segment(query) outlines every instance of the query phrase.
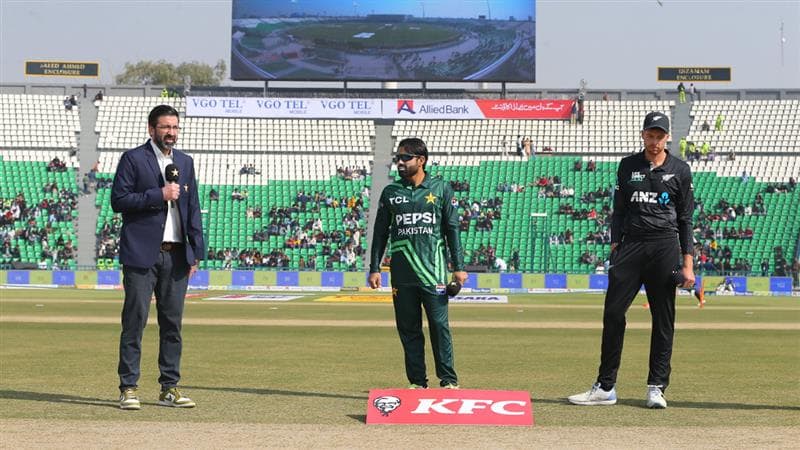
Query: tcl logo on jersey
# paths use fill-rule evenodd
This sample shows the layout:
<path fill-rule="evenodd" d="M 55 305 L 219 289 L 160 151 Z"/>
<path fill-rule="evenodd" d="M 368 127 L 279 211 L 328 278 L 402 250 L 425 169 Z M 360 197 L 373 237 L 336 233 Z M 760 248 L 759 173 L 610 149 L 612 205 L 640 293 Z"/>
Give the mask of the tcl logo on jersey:
<path fill-rule="evenodd" d="M 534 425 L 530 395 L 527 391 L 456 390 L 438 389 L 390 389 L 388 390 L 370 390 L 367 415 L 367 424 L 467 424 L 500 425 Z"/>
<path fill-rule="evenodd" d="M 638 191 L 634 191 L 632 196 L 630 200 L 631 202 L 642 203 L 653 203 L 653 204 L 657 203 L 657 198 L 658 194 L 655 192 Z"/>
<path fill-rule="evenodd" d="M 409 213 L 399 214 L 395 216 L 395 221 L 398 226 L 407 225 L 415 225 L 419 222 L 426 224 L 436 224 L 436 214 L 432 212 L 425 212 L 423 213 Z"/>
<path fill-rule="evenodd" d="M 409 203 L 409 199 L 406 197 L 399 196 L 397 197 L 393 197 L 389 198 L 389 203 L 393 205 L 407 203 Z"/>

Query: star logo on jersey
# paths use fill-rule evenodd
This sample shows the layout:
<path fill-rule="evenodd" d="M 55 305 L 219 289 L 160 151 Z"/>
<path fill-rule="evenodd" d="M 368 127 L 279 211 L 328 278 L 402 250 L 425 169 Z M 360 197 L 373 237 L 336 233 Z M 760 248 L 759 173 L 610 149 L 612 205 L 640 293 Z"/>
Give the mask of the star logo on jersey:
<path fill-rule="evenodd" d="M 393 286 L 392 291 L 392 295 L 394 299 L 397 296 L 398 292 L 398 288 L 394 288 Z"/>
<path fill-rule="evenodd" d="M 432 194 L 430 191 L 428 195 L 424 197 L 426 200 L 426 204 L 435 204 L 435 200 L 438 198 Z"/>
<path fill-rule="evenodd" d="M 176 178 L 179 176 L 179 171 L 176 169 L 174 169 L 171 171 L 171 175 Z"/>

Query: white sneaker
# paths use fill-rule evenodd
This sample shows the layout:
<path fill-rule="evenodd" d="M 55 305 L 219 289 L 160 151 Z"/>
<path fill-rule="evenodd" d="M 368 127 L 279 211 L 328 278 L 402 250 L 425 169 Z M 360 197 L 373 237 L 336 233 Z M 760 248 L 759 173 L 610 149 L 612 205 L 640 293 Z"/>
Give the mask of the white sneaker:
<path fill-rule="evenodd" d="M 568 397 L 568 401 L 573 404 L 586 406 L 605 405 L 613 405 L 616 403 L 617 399 L 615 388 L 613 388 L 609 391 L 605 391 L 600 387 L 600 383 L 595 383 L 590 390 L 580 394 L 573 395 Z"/>
<path fill-rule="evenodd" d="M 137 390 L 134 386 L 126 388 L 120 393 L 119 404 L 120 409 L 125 410 L 140 410 L 140 400 L 138 399 Z"/>
<path fill-rule="evenodd" d="M 659 409 L 663 409 L 667 407 L 667 403 L 662 390 L 660 386 L 654 385 L 648 385 L 647 399 L 646 406 L 649 408 Z"/>

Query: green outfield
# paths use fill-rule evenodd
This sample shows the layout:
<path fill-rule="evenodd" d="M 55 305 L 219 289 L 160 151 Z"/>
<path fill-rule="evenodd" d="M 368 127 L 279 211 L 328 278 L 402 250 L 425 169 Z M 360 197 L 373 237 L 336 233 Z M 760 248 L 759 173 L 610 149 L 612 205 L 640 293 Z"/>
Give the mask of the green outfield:
<path fill-rule="evenodd" d="M 121 291 L 47 290 L 0 290 L 0 424 L 56 424 L 69 420 L 89 423 L 122 421 L 194 424 L 306 425 L 356 431 L 364 427 L 368 389 L 405 386 L 401 347 L 394 326 L 390 303 L 320 303 L 315 298 L 337 294 L 315 293 L 287 302 L 222 302 L 202 299 L 219 293 L 204 293 L 187 301 L 184 325 L 183 386 L 199 407 L 183 412 L 157 406 L 157 327 L 154 323 L 146 329 L 140 392 L 144 407 L 138 412 L 118 411 L 116 367 Z M 455 304 L 451 306 L 456 362 L 462 387 L 531 391 L 536 427 L 657 427 L 778 427 L 786 431 L 797 425 L 800 414 L 800 305 L 796 298 L 739 297 L 711 298 L 703 310 L 687 297 L 680 297 L 671 387 L 668 392 L 669 409 L 654 412 L 643 408 L 649 346 L 649 312 L 641 306 L 643 299 L 638 297 L 628 316 L 629 327 L 618 384 L 619 403 L 612 407 L 578 407 L 566 404 L 564 397 L 588 388 L 596 374 L 601 331 L 602 295 L 512 295 L 506 305 Z M 456 433 L 459 428 L 446 427 L 436 433 Z"/>
<path fill-rule="evenodd" d="M 335 47 L 382 48 L 402 48 L 425 47 L 440 44 L 457 39 L 463 33 L 452 26 L 413 22 L 387 24 L 372 22 L 334 22 L 306 25 L 300 25 L 285 31 L 298 38 L 328 44 Z M 370 33 L 370 38 L 359 38 L 355 36 L 363 33 Z"/>

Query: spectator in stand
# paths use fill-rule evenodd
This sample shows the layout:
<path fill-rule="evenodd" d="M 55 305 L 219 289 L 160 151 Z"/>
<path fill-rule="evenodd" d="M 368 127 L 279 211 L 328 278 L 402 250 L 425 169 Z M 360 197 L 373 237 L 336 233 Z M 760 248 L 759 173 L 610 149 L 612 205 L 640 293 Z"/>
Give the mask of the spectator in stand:
<path fill-rule="evenodd" d="M 694 84 L 692 83 L 690 83 L 689 92 L 691 101 L 694 102 L 696 98 L 696 89 Z"/>
<path fill-rule="evenodd" d="M 213 188 L 212 188 L 209 193 L 209 200 L 212 201 L 218 201 L 219 199 L 219 193 Z"/>
<path fill-rule="evenodd" d="M 532 140 L 528 137 L 526 137 L 523 143 L 523 147 L 524 157 L 530 160 L 536 159 L 535 158 L 535 150 L 533 146 Z"/>
<path fill-rule="evenodd" d="M 509 270 L 514 271 L 519 271 L 520 269 L 520 261 L 519 250 L 515 248 L 509 261 Z"/>
<path fill-rule="evenodd" d="M 710 125 L 708 121 L 706 120 L 701 126 L 701 131 L 706 132 L 710 131 Z"/>
<path fill-rule="evenodd" d="M 685 87 L 682 82 L 680 82 L 677 88 L 679 100 L 679 103 L 686 103 L 686 91 Z"/>
<path fill-rule="evenodd" d="M 723 114 L 719 113 L 717 117 L 715 123 L 715 130 L 718 131 L 723 131 L 723 126 L 724 118 Z"/>
<path fill-rule="evenodd" d="M 65 97 L 64 101 L 63 102 L 65 109 L 65 110 L 70 111 L 71 111 L 73 106 L 71 102 L 70 101 L 69 97 Z"/>
<path fill-rule="evenodd" d="M 703 160 L 709 160 L 710 146 L 711 145 L 707 142 L 703 142 L 701 145 L 700 149 L 700 153 Z"/>
<path fill-rule="evenodd" d="M 575 161 L 573 166 L 573 170 L 577 172 L 581 171 L 583 166 L 582 164 L 582 160 L 580 159 L 579 159 Z"/>
<path fill-rule="evenodd" d="M 679 152 L 682 159 L 686 159 L 687 153 L 687 141 L 685 137 L 682 137 L 679 142 Z"/>
<path fill-rule="evenodd" d="M 592 159 L 591 158 L 587 164 L 587 172 L 594 172 L 596 169 L 596 162 Z"/>

